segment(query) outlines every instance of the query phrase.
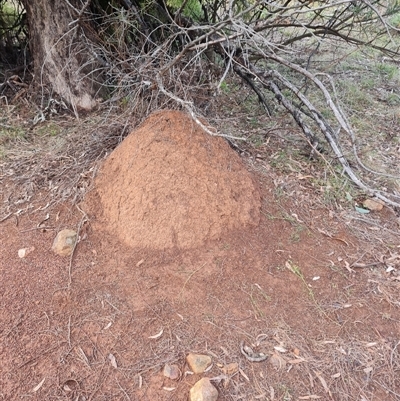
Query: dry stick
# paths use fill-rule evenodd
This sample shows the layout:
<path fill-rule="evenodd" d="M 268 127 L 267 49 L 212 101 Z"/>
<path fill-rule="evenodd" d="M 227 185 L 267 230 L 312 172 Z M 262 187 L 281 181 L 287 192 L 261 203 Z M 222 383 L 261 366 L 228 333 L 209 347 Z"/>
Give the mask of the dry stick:
<path fill-rule="evenodd" d="M 232 65 L 232 61 L 235 49 L 233 49 L 230 53 L 224 52 L 227 54 L 228 58 L 228 62 L 226 65 L 225 70 L 217 86 L 217 91 L 219 91 L 222 84 L 225 80 L 227 75 L 230 70 Z"/>
<path fill-rule="evenodd" d="M 257 95 L 260 103 L 261 103 L 265 110 L 268 116 L 271 117 L 272 115 L 272 111 L 271 111 L 267 102 L 262 92 L 261 91 L 252 80 L 251 78 L 246 75 L 246 73 L 242 72 L 240 68 L 240 67 L 233 66 L 233 71 L 237 73 L 239 77 L 243 79 Z M 219 88 L 223 81 L 222 82 L 222 78 L 221 81 L 218 87 Z"/>
<path fill-rule="evenodd" d="M 325 123 L 317 111 L 304 95 L 301 94 L 298 89 L 276 71 L 269 72 L 277 78 L 297 96 L 308 107 L 312 114 L 314 120 L 318 125 L 325 136 L 328 142 L 345 171 L 353 182 L 368 193 L 371 193 L 380 199 L 393 206 L 398 207 L 400 203 L 394 201 L 387 196 L 397 196 L 393 194 L 390 195 L 383 191 L 371 188 L 360 179 L 356 175 L 343 154 L 336 140 L 330 131 L 330 127 Z M 317 85 L 324 95 L 327 102 L 334 114 L 340 125 L 349 135 L 352 141 L 353 150 L 360 165 L 364 167 L 359 158 L 355 146 L 355 136 L 346 119 L 343 112 L 334 103 L 328 91 L 321 81 L 307 70 L 280 57 L 275 54 L 266 54 L 262 51 L 263 57 L 274 60 L 304 75 Z M 190 107 L 189 112 L 193 117 L 194 113 Z M 188 105 L 181 102 L 185 106 L 188 110 Z M 257 34 L 249 29 L 250 33 Z M 237 24 L 239 28 L 242 24 Z M 264 38 L 261 39 L 265 42 Z"/>
<path fill-rule="evenodd" d="M 4 335 L 4 339 L 5 338 L 17 327 L 23 322 L 23 319 L 24 315 L 21 315 L 18 320 L 18 322 L 13 325 Z"/>
<path fill-rule="evenodd" d="M 391 393 L 395 396 L 397 400 L 400 400 L 400 393 L 398 393 L 387 387 L 387 386 L 380 382 L 376 380 L 373 381 L 378 384 L 380 386 L 386 391 Z"/>
<path fill-rule="evenodd" d="M 353 171 L 335 139 L 330 131 L 329 126 L 323 121 L 318 112 L 311 102 L 290 82 L 275 70 L 271 70 L 263 74 L 270 78 L 276 78 L 302 101 L 305 106 L 309 109 L 313 116 L 314 120 L 320 128 L 344 170 L 353 182 L 362 189 L 389 204 L 396 207 L 400 207 L 400 203 L 394 201 L 387 197 L 391 196 L 383 191 L 371 188 L 360 179 L 356 175 Z M 286 104 L 291 104 L 287 100 L 274 83 L 261 81 L 264 86 L 273 88 L 274 93 L 277 89 L 280 94 L 278 98 L 287 109 Z M 294 109 L 292 105 L 288 109 L 296 120 L 298 113 L 294 110 L 295 116 L 293 112 Z M 344 126 L 346 125 L 339 113 L 337 117 Z M 328 92 L 327 94 L 332 104 L 333 103 Z M 336 107 L 333 104 L 333 109 L 337 111 Z M 321 84 L 323 88 L 327 92 L 326 88 Z M 308 70 L 306 75 L 310 75 Z M 303 131 L 303 126 L 307 127 L 304 123 L 302 127 Z M 310 132 L 308 128 L 308 135 Z M 256 75 L 260 78 L 259 74 Z M 305 133 L 307 135 L 306 130 Z"/>
<path fill-rule="evenodd" d="M 267 73 L 273 78 L 276 78 L 296 95 L 310 111 L 313 114 L 314 120 L 322 131 L 340 163 L 347 174 L 357 186 L 387 203 L 396 207 L 400 207 L 400 203 L 394 201 L 387 197 L 389 194 L 379 190 L 371 188 L 358 178 L 351 168 L 340 147 L 331 133 L 328 126 L 321 118 L 319 114 L 313 105 L 299 90 L 299 89 L 292 84 L 276 71 L 271 70 Z"/>
<path fill-rule="evenodd" d="M 332 174 L 335 174 L 335 172 L 328 161 L 323 154 L 318 151 L 313 143 L 313 135 L 310 128 L 304 121 L 301 116 L 300 112 L 294 107 L 292 103 L 285 98 L 280 90 L 277 85 L 270 81 L 269 86 L 271 90 L 293 117 L 304 133 L 305 139 L 309 144 L 313 150 L 319 154 L 325 162 Z"/>
<path fill-rule="evenodd" d="M 80 11 L 73 6 L 68 0 L 63 0 L 78 14 L 78 18 L 75 20 L 70 22 L 69 25 L 69 26 L 79 23 L 84 13 L 90 4 L 91 0 L 87 0 Z"/>
<path fill-rule="evenodd" d="M 129 401 L 131 401 L 131 399 L 125 390 L 120 384 L 121 383 L 119 383 L 117 378 L 115 378 L 116 382 L 119 387 L 121 391 L 125 396 L 128 400 Z"/>
<path fill-rule="evenodd" d="M 362 168 L 368 172 L 377 175 L 398 179 L 399 176 L 381 172 L 373 170 L 366 166 L 361 160 L 358 154 L 356 143 L 356 138 L 354 133 L 351 129 L 351 138 L 353 153 L 357 161 Z M 334 82 L 332 78 L 329 74 L 323 73 L 318 73 L 314 75 L 316 76 L 321 75 L 327 77 L 331 85 L 336 101 L 337 107 L 341 114 L 348 127 L 350 127 L 350 124 L 345 114 L 342 110 L 340 106 L 338 101 L 338 97 L 336 93 L 336 88 Z"/>
<path fill-rule="evenodd" d="M 204 263 L 201 267 L 191 273 L 185 282 L 179 294 L 178 293 L 178 298 L 180 297 L 182 293 L 185 288 L 185 287 L 188 282 L 192 277 L 195 274 L 203 268 L 207 263 Z"/>
<path fill-rule="evenodd" d="M 1 219 L 0 218 L 0 223 L 3 222 L 9 218 L 9 217 L 13 215 L 13 213 L 10 213 L 6 215 L 6 216 Z"/>
<path fill-rule="evenodd" d="M 397 348 L 400 344 L 400 341 L 398 341 L 391 352 L 390 360 L 390 364 L 393 371 L 393 357 L 395 353 Z"/>
<path fill-rule="evenodd" d="M 316 76 L 317 74 L 313 74 L 306 69 L 283 58 L 274 53 L 267 54 L 253 41 L 263 58 L 271 59 L 292 69 L 300 73 L 312 81 L 321 91 L 340 125 L 349 136 L 351 140 L 353 152 L 357 161 L 362 168 L 371 173 L 383 175 L 370 169 L 363 164 L 358 155 L 356 144 L 356 137 L 345 115 L 339 106 L 334 103 L 328 91 L 324 85 Z M 247 30 L 247 34 L 257 38 L 268 46 L 270 43 L 266 42 L 265 38 L 249 27 L 243 28 L 241 24 L 236 24 L 239 28 Z M 397 178 L 399 177 L 388 174 L 383 174 L 391 178 Z M 335 96 L 336 95 L 334 87 L 333 87 Z"/>
<path fill-rule="evenodd" d="M 230 17 L 218 23 L 211 27 L 209 31 L 195 39 L 189 43 L 183 48 L 179 54 L 160 70 L 156 77 L 160 77 L 163 75 L 175 65 L 178 61 L 182 59 L 185 54 L 189 51 L 193 49 L 196 44 L 201 43 L 208 38 L 213 34 L 218 32 L 224 27 L 230 23 L 232 23 L 232 19 Z M 239 18 L 249 12 L 256 8 L 260 3 L 256 3 L 249 7 L 238 14 L 235 18 Z"/>
<path fill-rule="evenodd" d="M 69 316 L 68 327 L 67 325 L 68 331 L 67 335 L 69 347 L 70 349 L 72 348 L 71 345 L 71 315 Z"/>
<path fill-rule="evenodd" d="M 165 95 L 176 101 L 178 103 L 182 105 L 188 112 L 197 125 L 201 127 L 206 133 L 212 136 L 222 137 L 230 139 L 246 141 L 246 138 L 238 137 L 233 136 L 211 131 L 211 129 L 203 124 L 199 119 L 193 109 L 193 103 L 184 100 L 170 92 L 165 89 L 162 82 L 161 75 L 157 73 L 156 80 L 159 90 Z"/>
<path fill-rule="evenodd" d="M 182 12 L 183 10 L 186 6 L 188 2 L 188 0 L 183 0 L 183 1 L 180 7 L 176 12 L 174 16 L 174 22 L 177 23 L 178 18 Z"/>
<path fill-rule="evenodd" d="M 78 243 L 79 234 L 84 223 L 88 221 L 89 221 L 89 219 L 86 213 L 76 204 L 75 203 L 76 208 L 83 214 L 83 216 L 78 225 L 77 232 L 77 237 L 73 247 L 70 259 L 68 270 L 68 282 L 67 289 L 69 290 L 71 286 L 72 282 L 72 263 L 76 247 Z"/>
<path fill-rule="evenodd" d="M 50 348 L 46 349 L 44 349 L 35 356 L 17 366 L 16 369 L 19 369 L 35 361 L 41 357 L 50 353 L 54 351 L 62 345 L 67 343 L 65 341 L 61 341 L 61 342 L 54 346 Z"/>
<path fill-rule="evenodd" d="M 305 76 L 309 79 L 320 89 L 324 96 L 326 100 L 328 105 L 333 112 L 340 125 L 350 137 L 352 144 L 354 154 L 358 163 L 366 170 L 374 174 L 383 174 L 374 171 L 368 168 L 363 164 L 359 158 L 358 153 L 356 147 L 356 139 L 355 134 L 351 128 L 349 123 L 345 115 L 340 108 L 336 106 L 331 97 L 328 91 L 325 86 L 316 76 L 305 69 L 278 56 L 274 54 L 275 55 L 266 55 L 266 57 L 274 60 L 300 73 Z M 393 178 L 398 178 L 400 177 L 388 174 L 384 174 L 387 176 Z M 299 90 L 296 88 L 295 94 L 300 97 L 299 94 Z"/>
<path fill-rule="evenodd" d="M 188 50 L 190 51 L 197 50 L 202 48 L 206 48 L 215 44 L 220 44 L 224 42 L 228 42 L 229 40 L 238 38 L 239 37 L 245 35 L 242 33 L 236 33 L 226 37 L 224 36 L 221 37 L 221 38 L 206 42 L 207 43 L 202 43 L 189 48 Z"/>
<path fill-rule="evenodd" d="M 397 236 L 398 234 L 399 236 L 399 232 L 397 232 L 385 227 L 378 223 L 372 220 L 370 220 L 358 217 L 352 216 L 349 217 L 353 220 L 357 220 L 363 222 L 367 224 L 371 224 L 376 226 L 388 232 Z"/>

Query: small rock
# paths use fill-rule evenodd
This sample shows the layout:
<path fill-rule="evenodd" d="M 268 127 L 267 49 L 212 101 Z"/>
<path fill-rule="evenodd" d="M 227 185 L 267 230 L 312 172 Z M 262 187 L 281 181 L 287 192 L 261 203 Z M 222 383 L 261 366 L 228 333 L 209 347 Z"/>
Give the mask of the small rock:
<path fill-rule="evenodd" d="M 206 369 L 210 366 L 212 361 L 210 356 L 206 355 L 196 354 L 191 353 L 187 355 L 186 359 L 189 366 L 192 371 L 197 374 L 198 373 L 204 373 Z"/>
<path fill-rule="evenodd" d="M 168 378 L 173 380 L 177 380 L 180 376 L 181 374 L 180 370 L 177 365 L 172 365 L 166 364 L 164 367 L 163 371 L 163 375 Z"/>
<path fill-rule="evenodd" d="M 61 256 L 68 256 L 72 254 L 77 238 L 77 234 L 74 230 L 68 229 L 64 229 L 58 233 L 53 243 L 52 248 L 53 252 Z"/>
<path fill-rule="evenodd" d="M 27 255 L 35 250 L 36 249 L 32 246 L 33 247 L 19 249 L 18 252 L 18 256 L 21 258 L 23 258 L 27 256 Z"/>
<path fill-rule="evenodd" d="M 212 385 L 209 378 L 203 378 L 197 382 L 190 390 L 190 401 L 216 401 L 218 397 L 218 392 L 216 388 Z"/>
<path fill-rule="evenodd" d="M 380 211 L 383 209 L 384 205 L 384 204 L 378 201 L 371 199 L 366 199 L 363 203 L 364 208 L 366 208 L 372 211 Z"/>

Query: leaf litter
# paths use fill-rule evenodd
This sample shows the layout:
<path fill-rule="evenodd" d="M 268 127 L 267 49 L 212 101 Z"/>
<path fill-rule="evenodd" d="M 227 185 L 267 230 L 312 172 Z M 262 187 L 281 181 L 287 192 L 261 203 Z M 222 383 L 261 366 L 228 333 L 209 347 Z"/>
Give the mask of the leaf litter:
<path fill-rule="evenodd" d="M 276 317 L 270 320 L 261 322 L 254 322 L 254 328 L 248 325 L 246 334 L 236 321 L 238 317 L 226 316 L 227 325 L 220 315 L 209 319 L 209 325 L 215 324 L 226 333 L 224 347 L 231 359 L 236 358 L 240 363 L 239 373 L 231 382 L 227 389 L 222 388 L 221 395 L 222 399 L 235 397 L 247 399 L 258 397 L 262 394 L 268 394 L 270 399 L 284 399 L 285 393 L 279 385 L 293 379 L 296 384 L 296 393 L 298 399 L 318 399 L 315 391 L 310 391 L 313 387 L 313 380 L 317 378 L 325 392 L 348 394 L 351 400 L 360 399 L 351 396 L 354 388 L 339 380 L 332 380 L 327 383 L 326 378 L 335 379 L 342 377 L 350 377 L 357 383 L 363 383 L 366 372 L 373 375 L 371 379 L 374 386 L 384 390 L 386 399 L 396 399 L 391 391 L 395 391 L 398 384 L 398 377 L 399 361 L 396 342 L 387 335 L 381 334 L 383 329 L 378 326 L 376 335 L 369 333 L 363 337 L 355 335 L 346 337 L 341 331 L 338 339 L 332 334 L 326 334 L 321 344 L 314 338 L 303 338 L 298 328 L 293 328 L 294 320 Z M 343 260 L 347 260 L 350 270 L 346 269 L 345 263 L 339 264 L 335 261 L 331 270 L 338 268 L 350 283 L 355 283 L 351 290 L 358 291 L 363 284 L 375 301 L 369 303 L 361 297 L 356 301 L 350 297 L 343 296 L 338 300 L 341 305 L 348 305 L 350 298 L 356 312 L 361 308 L 358 304 L 363 303 L 371 314 L 378 314 L 385 324 L 389 319 L 397 319 L 398 297 L 398 278 L 394 270 L 386 271 L 392 264 L 394 269 L 398 268 L 398 259 L 389 260 L 392 256 L 393 245 L 397 243 L 389 238 L 376 240 L 375 232 L 365 228 L 365 224 L 372 226 L 377 223 L 384 228 L 376 226 L 384 233 L 388 234 L 395 228 L 380 218 L 378 214 L 370 213 L 368 217 L 368 223 L 355 219 L 353 214 L 351 220 L 352 228 L 362 241 L 361 243 L 371 245 L 366 253 L 353 251 L 349 239 L 330 226 L 320 226 L 331 233 L 332 238 L 325 238 L 326 241 L 334 239 L 338 234 L 346 243 L 342 241 L 340 246 L 347 247 Z M 129 365 L 129 374 L 136 378 L 138 389 L 151 388 L 151 377 L 156 374 L 159 361 L 154 355 L 179 359 L 179 353 L 195 348 L 202 350 L 213 346 L 209 341 L 209 334 L 203 336 L 197 330 L 188 328 L 193 324 L 190 318 L 179 319 L 181 326 L 174 326 L 171 321 L 170 326 L 175 328 L 174 337 L 181 339 L 168 344 L 167 336 L 159 336 L 154 349 L 147 353 L 141 350 L 142 358 L 139 363 Z M 272 337 L 277 330 L 285 341 L 286 354 L 290 354 L 290 350 L 298 347 L 307 363 L 292 363 L 298 359 L 288 359 L 287 363 L 297 365 L 289 373 L 285 370 L 268 370 L 268 364 L 254 364 L 238 352 L 237 342 L 233 341 L 234 336 L 245 336 L 256 337 L 256 327 Z M 74 349 L 78 356 L 78 362 L 88 367 L 88 374 L 98 375 L 99 381 L 107 378 L 96 368 L 105 362 L 98 355 L 98 365 L 92 363 L 95 353 L 90 353 L 84 339 L 80 338 Z M 160 310 L 150 309 L 142 316 L 135 310 L 135 318 L 144 321 L 150 316 L 153 320 L 150 333 L 157 333 L 162 321 L 158 319 L 169 311 L 171 316 L 187 316 L 181 309 L 164 306 Z M 310 220 L 305 210 L 312 210 L 315 204 L 310 201 L 310 207 L 307 206 L 307 197 L 302 197 L 303 204 L 302 208 L 288 208 L 296 211 L 297 220 L 311 227 Z M 112 337 L 117 329 L 122 327 L 122 321 L 126 324 L 124 331 L 131 327 L 132 322 L 119 315 L 117 320 L 113 325 L 114 332 L 105 333 L 103 338 L 112 343 Z M 22 329 L 26 330 L 25 320 L 21 326 L 17 320 L 11 321 L 6 333 L 10 339 Z M 71 329 L 77 340 L 77 330 L 83 328 L 85 319 L 94 321 L 96 317 L 89 314 Z M 312 276 L 306 266 L 297 263 L 297 258 L 288 258 L 295 261 L 294 266 L 301 266 L 301 273 L 310 281 Z M 219 345 L 211 349 L 221 359 L 217 360 L 224 366 L 226 355 L 220 352 Z M 354 271 L 355 263 L 361 256 L 366 272 Z M 345 332 L 350 322 L 357 321 L 357 316 L 349 312 L 347 320 L 343 320 Z M 129 348 L 134 346 L 122 341 L 119 352 L 129 353 Z M 332 220 L 339 219 L 346 220 L 346 212 L 339 216 L 335 211 L 329 214 Z M 105 322 L 115 321 L 111 313 L 103 315 L 98 321 Z M 281 270 L 269 268 L 268 274 L 272 277 L 281 274 Z M 262 373 L 265 379 L 260 388 L 253 387 Z M 338 319 L 336 314 L 343 309 L 335 309 L 335 312 L 329 313 L 329 318 Z M 256 342 L 248 343 L 257 350 L 264 340 Z M 40 368 L 43 354 L 41 353 L 34 359 Z M 291 177 L 285 177 L 288 190 L 292 187 Z M 102 350 L 105 356 L 103 344 L 97 343 L 93 346 Z M 266 354 L 274 350 L 268 346 L 261 350 Z M 116 304 L 119 309 L 129 314 L 119 303 L 106 299 Z M 321 288 L 317 287 L 321 294 L 319 299 L 321 303 L 325 294 Z M 48 314 L 50 325 L 57 316 Z M 358 371 L 354 371 L 354 366 L 359 366 L 359 371 L 364 377 L 358 376 Z M 393 309 L 388 311 L 381 309 L 384 304 Z M 143 260 L 140 254 L 131 264 L 135 265 L 137 260 Z M 330 282 L 325 274 L 321 276 L 325 283 Z M 262 286 L 268 293 L 268 285 L 262 282 Z M 220 275 L 227 281 L 223 268 Z M 287 283 L 291 286 L 291 278 L 286 277 Z M 294 205 L 299 200 L 293 197 Z M 314 310 L 313 312 L 317 317 L 319 312 Z M 143 269 L 142 263 L 136 268 Z M 321 224 L 316 219 L 313 224 Z M 66 348 L 62 354 L 68 355 Z M 321 372 L 320 376 L 311 372 Z M 243 387 L 243 383 L 248 383 L 248 387 Z M 309 313 L 305 307 L 304 314 Z M 293 307 L 297 300 L 293 299 Z M 286 262 L 282 260 L 281 267 Z M 38 390 L 43 386 L 44 380 Z M 380 254 L 385 257 L 380 259 Z M 72 362 L 67 359 L 67 364 Z M 36 221 L 42 221 L 41 217 Z M 105 308 L 108 302 L 104 302 Z"/>

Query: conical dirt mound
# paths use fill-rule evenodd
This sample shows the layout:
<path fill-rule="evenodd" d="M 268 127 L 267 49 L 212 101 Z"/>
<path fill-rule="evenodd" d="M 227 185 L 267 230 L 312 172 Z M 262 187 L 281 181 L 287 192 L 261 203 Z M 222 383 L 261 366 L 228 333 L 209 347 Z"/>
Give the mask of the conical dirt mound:
<path fill-rule="evenodd" d="M 96 188 L 103 211 L 103 217 L 107 230 L 131 247 L 162 249 L 177 247 L 183 249 L 198 247 L 208 240 L 219 239 L 224 233 L 250 225 L 257 225 L 259 221 L 260 195 L 251 176 L 242 163 L 239 157 L 222 138 L 211 137 L 202 131 L 187 114 L 176 111 L 163 111 L 152 115 L 135 131 L 131 133 L 107 159 L 96 181 Z"/>

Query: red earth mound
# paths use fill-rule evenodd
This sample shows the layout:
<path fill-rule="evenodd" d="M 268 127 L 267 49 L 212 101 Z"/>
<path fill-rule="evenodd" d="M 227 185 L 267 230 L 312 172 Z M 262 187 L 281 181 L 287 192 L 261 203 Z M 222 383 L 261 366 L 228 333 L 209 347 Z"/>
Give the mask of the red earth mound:
<path fill-rule="evenodd" d="M 90 213 L 97 198 L 102 209 L 101 220 L 107 230 L 131 247 L 159 249 L 176 248 L 187 249 L 199 246 L 208 240 L 216 240 L 229 231 L 259 224 L 261 200 L 257 185 L 238 156 L 229 146 L 224 139 L 208 135 L 186 114 L 176 111 L 162 111 L 152 115 L 135 131 L 131 133 L 109 157 L 104 164 L 96 181 L 96 188 L 91 197 Z"/>

